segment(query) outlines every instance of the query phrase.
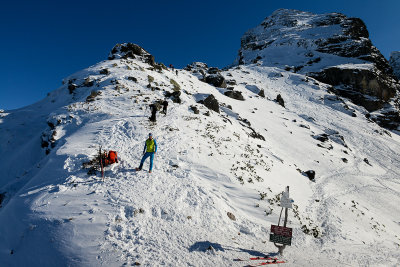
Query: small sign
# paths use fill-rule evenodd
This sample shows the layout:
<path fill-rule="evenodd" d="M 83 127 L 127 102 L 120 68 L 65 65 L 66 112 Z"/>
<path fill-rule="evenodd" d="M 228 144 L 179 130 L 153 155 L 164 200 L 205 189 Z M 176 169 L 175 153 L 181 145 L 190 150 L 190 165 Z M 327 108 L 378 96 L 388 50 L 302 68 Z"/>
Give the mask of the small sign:
<path fill-rule="evenodd" d="M 270 234 L 270 242 L 277 243 L 279 244 L 291 246 L 291 239 L 290 237 L 286 237 L 272 234 Z"/>
<path fill-rule="evenodd" d="M 271 233 L 276 234 L 274 235 L 279 235 L 288 237 L 292 237 L 292 228 L 280 226 L 275 225 L 271 225 Z"/>
<path fill-rule="evenodd" d="M 289 198 L 289 192 L 285 191 L 287 192 L 282 192 L 282 194 L 280 202 L 281 207 L 286 208 L 292 208 L 292 203 L 294 202 L 293 199 Z"/>
<path fill-rule="evenodd" d="M 292 233 L 292 228 L 284 227 L 283 226 L 271 225 L 271 231 L 270 238 L 270 242 L 272 242 L 290 246 L 291 245 Z"/>

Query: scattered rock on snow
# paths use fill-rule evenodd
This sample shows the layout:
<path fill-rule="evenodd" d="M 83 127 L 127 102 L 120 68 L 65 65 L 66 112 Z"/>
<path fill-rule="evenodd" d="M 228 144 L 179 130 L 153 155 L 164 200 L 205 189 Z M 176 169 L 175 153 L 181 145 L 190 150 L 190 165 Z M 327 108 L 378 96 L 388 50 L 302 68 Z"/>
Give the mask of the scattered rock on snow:
<path fill-rule="evenodd" d="M 324 142 L 328 141 L 329 139 L 328 135 L 325 133 L 321 134 L 312 136 L 313 138 L 319 141 Z"/>
<path fill-rule="evenodd" d="M 88 87 L 92 87 L 94 85 L 94 81 L 89 77 L 87 77 L 84 81 L 83 86 Z"/>
<path fill-rule="evenodd" d="M 91 94 L 86 98 L 86 102 L 93 102 L 97 96 L 101 95 L 102 92 L 100 91 L 96 91 L 95 90 L 91 91 Z"/>
<path fill-rule="evenodd" d="M 107 75 L 110 73 L 108 69 L 106 68 L 100 70 L 100 74 Z"/>
<path fill-rule="evenodd" d="M 226 91 L 224 94 L 224 95 L 237 100 L 243 101 L 245 100 L 241 92 L 240 91 L 236 91 L 232 90 L 230 91 Z"/>
<path fill-rule="evenodd" d="M 280 94 L 278 94 L 275 101 L 279 103 L 278 104 L 282 106 L 283 107 L 285 107 L 284 101 Z"/>
<path fill-rule="evenodd" d="M 127 79 L 134 82 L 137 82 L 137 78 L 130 76 L 128 76 Z"/>
<path fill-rule="evenodd" d="M 232 212 L 227 212 L 227 215 L 231 220 L 236 221 L 236 219 L 234 215 L 235 214 L 230 213 Z"/>
<path fill-rule="evenodd" d="M 194 113 L 195 114 L 199 114 L 199 111 L 197 107 L 195 106 L 190 106 L 190 108 Z"/>
<path fill-rule="evenodd" d="M 303 174 L 308 177 L 311 181 L 315 182 L 315 171 L 313 170 L 307 170 L 309 171 L 305 171 Z"/>
<path fill-rule="evenodd" d="M 68 85 L 68 89 L 70 94 L 72 94 L 74 91 L 78 86 L 76 84 L 72 83 Z"/>
<path fill-rule="evenodd" d="M 367 164 L 371 166 L 372 166 L 367 158 L 366 159 L 365 157 L 363 161 Z"/>

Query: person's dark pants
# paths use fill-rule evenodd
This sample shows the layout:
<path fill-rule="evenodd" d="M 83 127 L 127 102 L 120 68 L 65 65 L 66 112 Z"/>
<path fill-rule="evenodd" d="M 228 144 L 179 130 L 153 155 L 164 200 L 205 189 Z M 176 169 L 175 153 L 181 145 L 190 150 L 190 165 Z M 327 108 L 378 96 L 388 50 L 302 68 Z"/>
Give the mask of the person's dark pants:
<path fill-rule="evenodd" d="M 151 121 L 156 122 L 156 114 L 154 111 L 151 115 L 150 120 Z"/>
<path fill-rule="evenodd" d="M 139 169 L 142 169 L 144 162 L 149 156 L 150 158 L 150 166 L 149 171 L 152 171 L 153 163 L 154 156 L 154 152 L 146 152 L 143 156 L 141 160 L 140 167 L 139 165 Z"/>

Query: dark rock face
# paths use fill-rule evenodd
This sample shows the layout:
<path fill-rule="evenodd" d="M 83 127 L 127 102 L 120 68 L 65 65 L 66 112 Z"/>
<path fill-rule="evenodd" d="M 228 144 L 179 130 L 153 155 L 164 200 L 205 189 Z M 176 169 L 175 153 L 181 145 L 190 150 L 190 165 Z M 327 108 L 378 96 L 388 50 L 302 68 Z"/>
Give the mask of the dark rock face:
<path fill-rule="evenodd" d="M 240 91 L 236 91 L 232 90 L 231 91 L 227 91 L 223 94 L 231 98 L 238 100 L 243 101 L 245 100 L 241 92 Z"/>
<path fill-rule="evenodd" d="M 257 94 L 261 97 L 265 97 L 265 94 L 264 89 L 261 89 L 259 93 Z"/>
<path fill-rule="evenodd" d="M 395 96 L 400 87 L 396 80 L 389 76 L 377 70 L 373 71 L 366 69 L 343 69 L 335 67 L 327 68 L 318 73 L 312 73 L 310 76 L 322 82 L 336 86 L 332 91 L 339 95 L 349 98 L 355 103 L 364 107 L 371 112 L 382 108 L 384 103 Z"/>
<path fill-rule="evenodd" d="M 209 109 L 214 111 L 218 113 L 220 112 L 219 109 L 219 104 L 217 100 L 211 93 L 205 100 L 204 98 L 203 104 Z"/>
<path fill-rule="evenodd" d="M 220 74 L 213 74 L 206 76 L 205 81 L 206 82 L 216 87 L 225 88 L 227 87 L 227 85 L 224 77 Z"/>

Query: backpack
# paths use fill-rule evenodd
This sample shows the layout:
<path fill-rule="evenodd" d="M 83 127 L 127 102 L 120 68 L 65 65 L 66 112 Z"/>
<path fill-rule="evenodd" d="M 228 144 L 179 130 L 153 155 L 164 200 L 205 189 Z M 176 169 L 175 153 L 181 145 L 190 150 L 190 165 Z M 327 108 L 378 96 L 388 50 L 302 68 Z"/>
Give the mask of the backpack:
<path fill-rule="evenodd" d="M 107 158 L 107 165 L 109 164 L 118 163 L 118 161 L 117 152 L 115 151 L 109 151 Z"/>

